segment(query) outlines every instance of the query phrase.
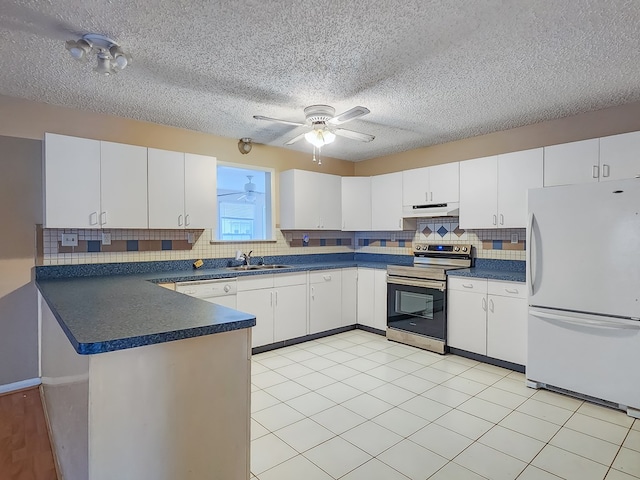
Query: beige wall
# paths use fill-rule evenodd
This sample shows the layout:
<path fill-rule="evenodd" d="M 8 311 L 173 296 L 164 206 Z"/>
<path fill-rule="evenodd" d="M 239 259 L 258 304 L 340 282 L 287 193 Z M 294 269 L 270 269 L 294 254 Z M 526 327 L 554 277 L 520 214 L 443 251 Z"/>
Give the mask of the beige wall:
<path fill-rule="evenodd" d="M 421 148 L 355 163 L 355 174 L 363 176 L 374 175 L 492 155 L 587 139 L 640 130 L 640 102 L 634 103 L 526 126 L 438 145 Z"/>
<path fill-rule="evenodd" d="M 163 149 L 215 156 L 220 161 L 270 167 L 278 171 L 295 168 L 318 171 L 340 175 L 353 175 L 354 167 L 352 162 L 323 157 L 323 165 L 319 167 L 311 161 L 311 152 L 299 152 L 282 148 L 263 145 L 254 145 L 252 151 L 246 155 L 240 154 L 237 147 L 237 140 L 219 136 L 162 125 L 35 102 L 0 95 L 0 135 L 42 140 L 45 132 L 49 132 Z"/>
<path fill-rule="evenodd" d="M 35 225 L 42 222 L 42 203 L 41 142 L 27 139 L 0 137 L 0 217 L 2 224 L 0 231 L 0 386 L 32 378 L 38 377 L 37 312 L 36 290 L 33 281 L 33 268 L 35 264 Z"/>

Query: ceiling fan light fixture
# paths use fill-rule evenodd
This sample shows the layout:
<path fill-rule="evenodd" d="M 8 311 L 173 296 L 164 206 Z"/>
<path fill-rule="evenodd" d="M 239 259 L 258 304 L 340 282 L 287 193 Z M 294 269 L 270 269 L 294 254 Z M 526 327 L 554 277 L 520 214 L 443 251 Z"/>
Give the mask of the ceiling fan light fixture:
<path fill-rule="evenodd" d="M 85 60 L 87 55 L 91 52 L 92 46 L 87 41 L 83 39 L 76 40 L 70 40 L 66 42 L 65 46 L 68 51 L 73 58 L 80 61 Z"/>
<path fill-rule="evenodd" d="M 304 136 L 306 140 L 317 148 L 321 148 L 323 146 L 333 142 L 336 137 L 332 132 L 325 128 L 321 128 L 319 129 L 315 129 L 311 131 L 306 133 Z"/>

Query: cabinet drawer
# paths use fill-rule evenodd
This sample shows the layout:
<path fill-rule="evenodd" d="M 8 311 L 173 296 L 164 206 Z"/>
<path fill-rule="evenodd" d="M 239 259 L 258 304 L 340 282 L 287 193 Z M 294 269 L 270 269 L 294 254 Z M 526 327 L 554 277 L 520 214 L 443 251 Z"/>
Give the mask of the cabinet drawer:
<path fill-rule="evenodd" d="M 341 278 L 341 269 L 335 269 L 335 270 L 331 270 L 313 271 L 309 273 L 309 280 L 310 284 L 313 284 L 329 282 L 334 282 Z"/>
<path fill-rule="evenodd" d="M 487 280 L 483 279 L 468 277 L 448 277 L 448 287 L 453 290 L 465 291 L 486 294 L 487 292 Z"/>
<path fill-rule="evenodd" d="M 268 274 L 266 275 L 260 275 L 253 277 L 246 277 L 248 278 L 239 277 L 237 281 L 237 290 L 240 291 L 259 290 L 257 289 L 273 288 L 274 284 L 274 274 Z"/>
<path fill-rule="evenodd" d="M 298 272 L 300 273 L 286 274 L 274 274 L 274 287 L 278 287 L 298 285 L 305 285 L 307 281 L 307 272 Z"/>
<path fill-rule="evenodd" d="M 517 282 L 501 281 L 494 281 L 488 280 L 488 293 L 492 295 L 497 295 L 518 298 L 527 298 L 526 283 Z"/>

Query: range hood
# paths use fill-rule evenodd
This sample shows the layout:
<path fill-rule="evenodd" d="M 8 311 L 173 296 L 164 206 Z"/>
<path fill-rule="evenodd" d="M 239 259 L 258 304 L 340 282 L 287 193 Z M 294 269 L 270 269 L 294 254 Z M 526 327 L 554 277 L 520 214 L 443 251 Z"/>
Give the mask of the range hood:
<path fill-rule="evenodd" d="M 452 216 L 456 217 L 459 216 L 459 202 L 449 202 L 451 203 L 429 204 L 423 205 L 403 206 L 403 218 L 428 217 L 439 217 Z"/>

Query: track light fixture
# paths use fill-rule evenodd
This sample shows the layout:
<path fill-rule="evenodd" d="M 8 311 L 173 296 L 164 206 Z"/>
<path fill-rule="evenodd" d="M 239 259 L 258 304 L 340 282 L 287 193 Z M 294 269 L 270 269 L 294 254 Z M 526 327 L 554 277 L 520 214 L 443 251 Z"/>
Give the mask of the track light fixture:
<path fill-rule="evenodd" d="M 124 52 L 120 46 L 114 41 L 102 34 L 84 34 L 79 40 L 70 40 L 66 42 L 66 48 L 72 57 L 80 61 L 88 61 L 94 54 L 97 58 L 97 64 L 93 71 L 103 75 L 109 75 L 117 73 L 125 68 L 130 64 L 132 59 L 130 55 Z"/>

